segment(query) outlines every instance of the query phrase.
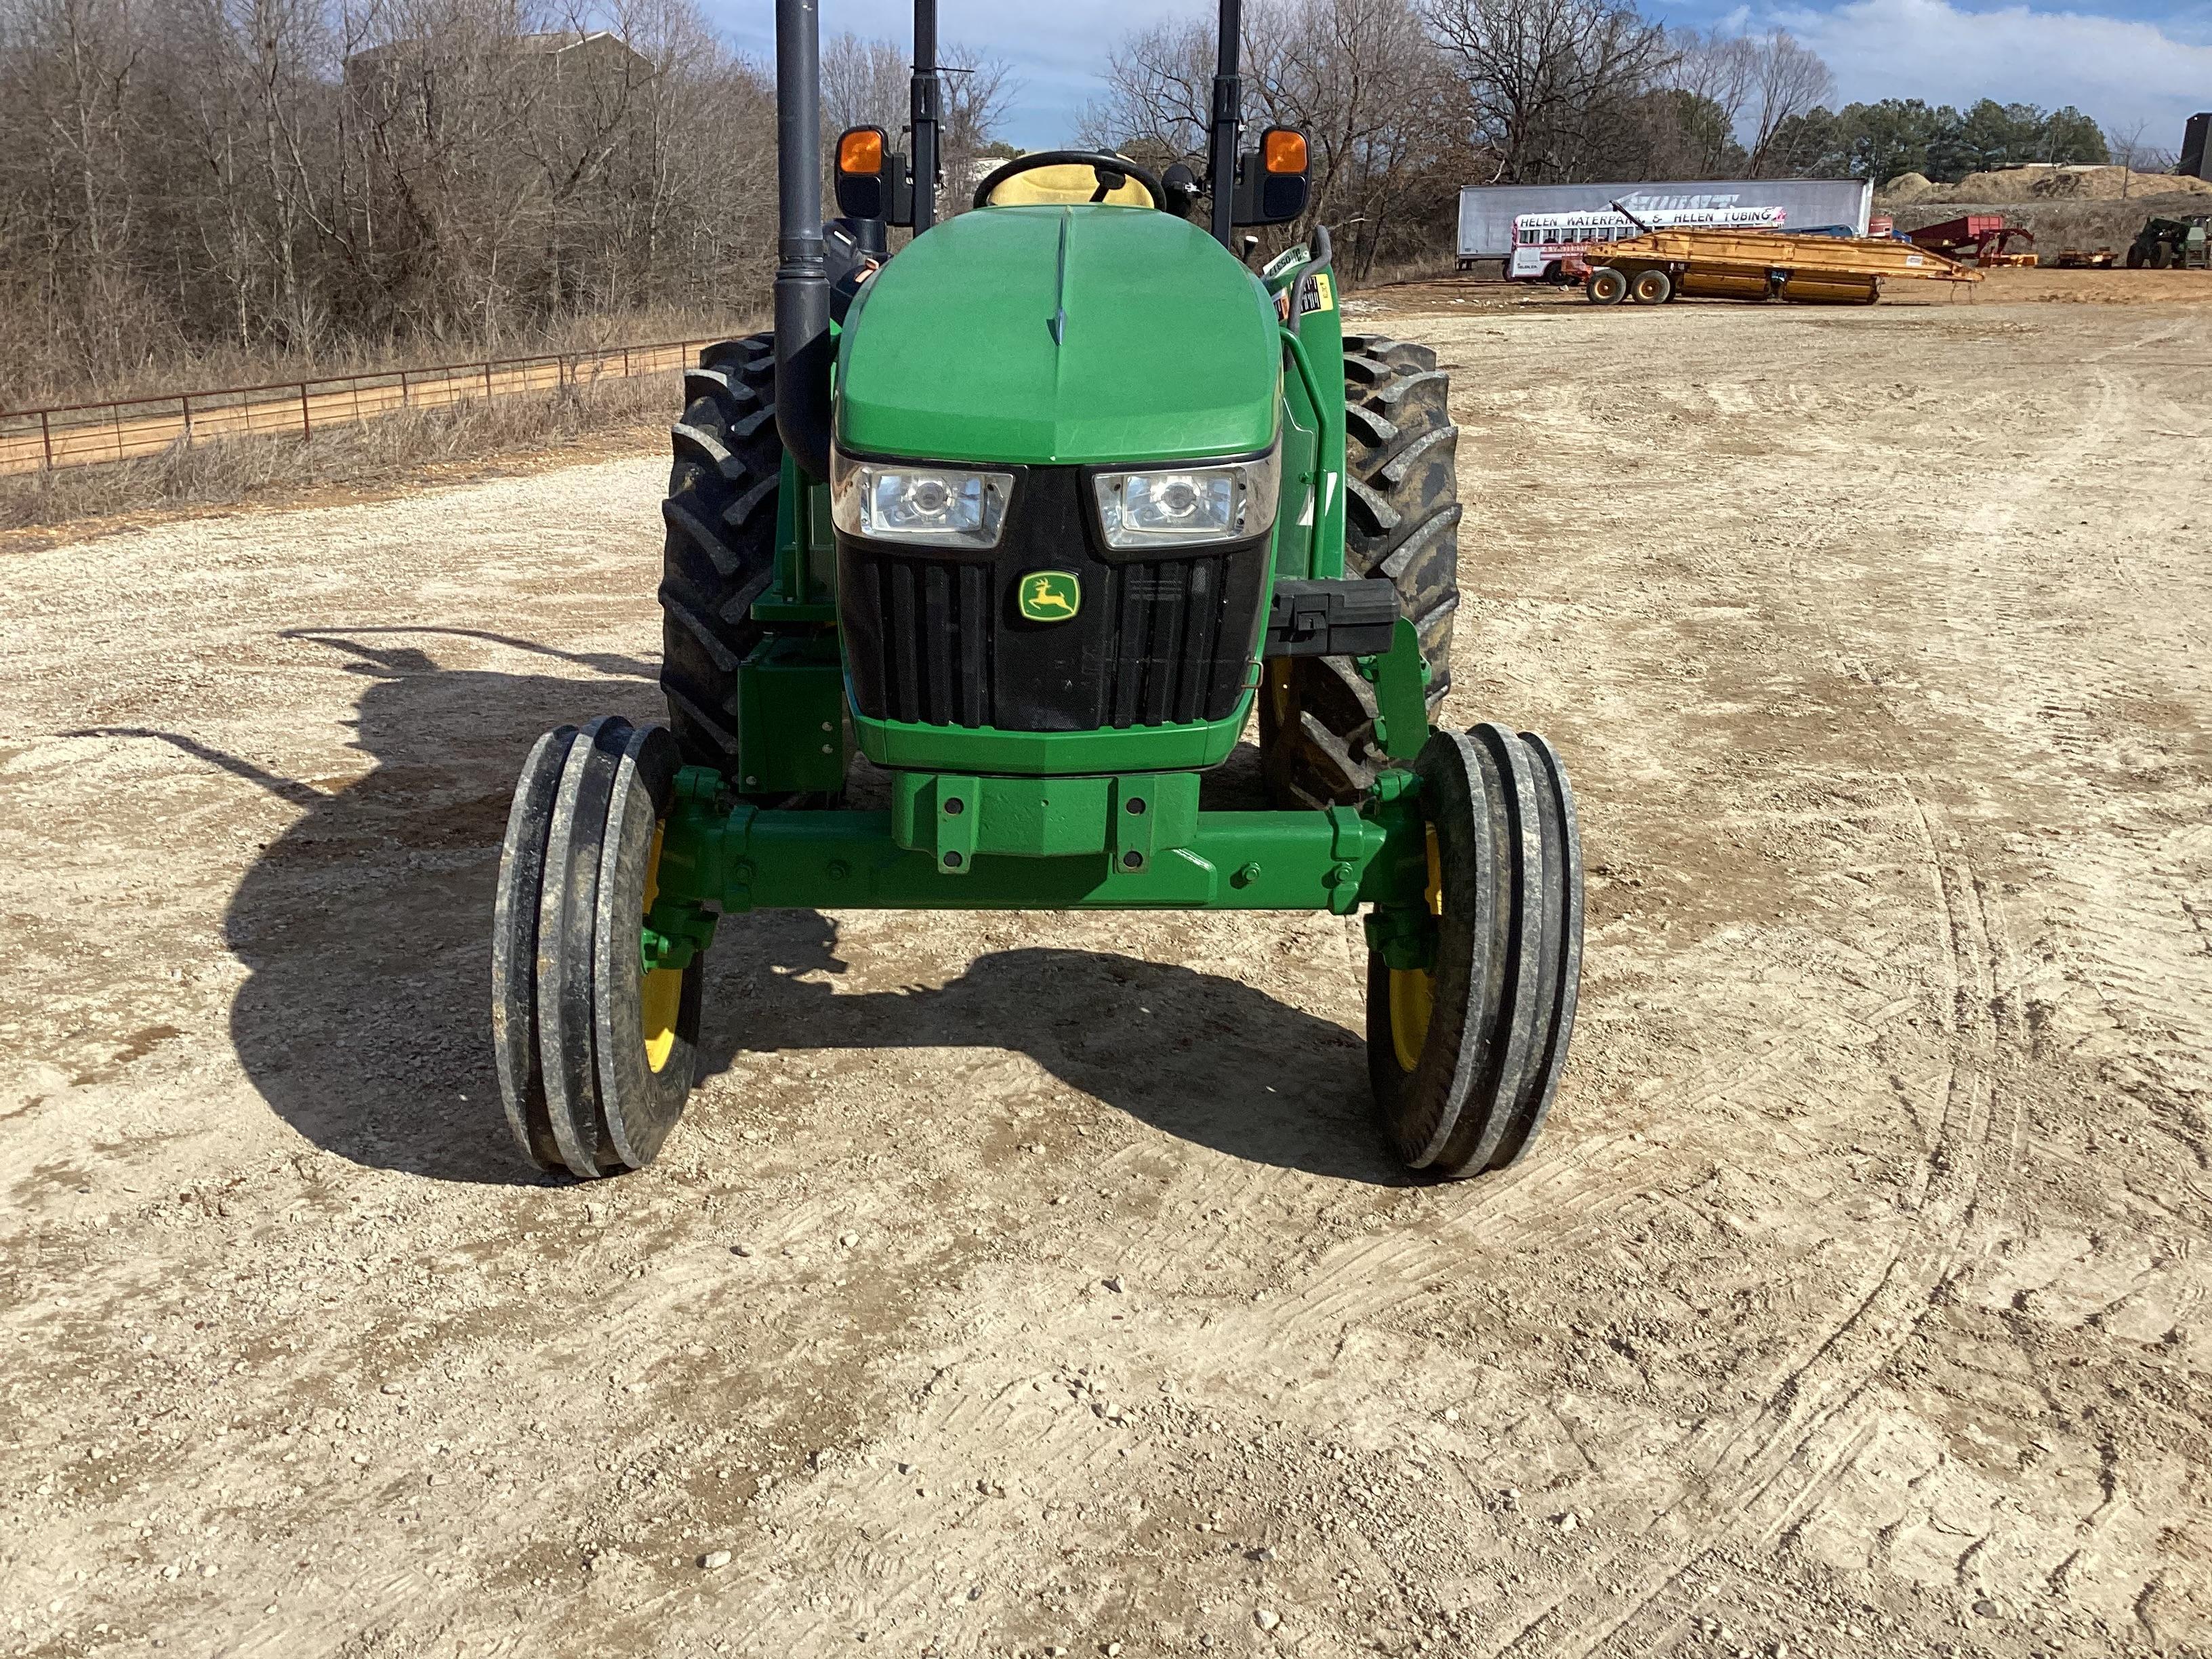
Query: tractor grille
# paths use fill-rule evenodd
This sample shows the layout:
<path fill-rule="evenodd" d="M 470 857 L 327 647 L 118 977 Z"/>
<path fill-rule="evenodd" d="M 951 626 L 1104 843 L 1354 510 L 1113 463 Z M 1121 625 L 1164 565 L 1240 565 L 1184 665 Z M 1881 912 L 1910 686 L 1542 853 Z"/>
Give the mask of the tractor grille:
<path fill-rule="evenodd" d="M 1000 546 L 988 552 L 887 550 L 883 544 L 839 537 L 839 605 L 855 703 L 862 715 L 911 723 L 1018 731 L 1074 731 L 1222 720 L 1235 711 L 1256 647 L 1266 562 L 1265 538 L 1174 557 L 1112 554 L 1103 548 L 1079 494 L 1085 483 L 1080 469 L 1031 467 L 1018 475 Z M 1016 597 L 1023 576 L 1044 569 L 1074 573 L 1082 587 L 1079 614 L 1070 620 L 1036 623 L 1020 617 Z"/>

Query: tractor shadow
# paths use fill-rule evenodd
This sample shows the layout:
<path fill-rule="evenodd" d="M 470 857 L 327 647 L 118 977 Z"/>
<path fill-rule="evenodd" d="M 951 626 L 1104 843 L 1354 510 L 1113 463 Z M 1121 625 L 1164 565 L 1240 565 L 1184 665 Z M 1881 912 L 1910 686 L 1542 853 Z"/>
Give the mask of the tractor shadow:
<path fill-rule="evenodd" d="M 566 1180 L 532 1170 L 510 1141 L 490 1057 L 488 957 L 494 882 L 515 772 L 542 731 L 600 712 L 659 718 L 657 665 L 611 655 L 576 655 L 464 629 L 300 629 L 362 678 L 355 744 L 374 763 L 366 774 L 342 781 L 290 779 L 176 733 L 128 733 L 167 742 L 302 809 L 247 868 L 223 916 L 224 942 L 249 972 L 231 1007 L 231 1040 L 252 1084 L 276 1113 L 314 1144 L 359 1164 L 464 1182 L 526 1186 Z M 1034 949 L 988 954 L 939 989 L 841 994 L 836 922 L 814 912 L 774 912 L 724 921 L 711 957 L 702 1079 L 785 1051 L 968 1048 L 1020 1051 L 1068 1085 L 1171 1133 L 1234 1156 L 1340 1178 L 1402 1184 L 1367 1123 L 1364 1050 L 1356 1035 L 1225 976 L 1104 951 Z M 565 672 L 517 673 L 440 667 L 421 637 L 465 634 L 556 661 Z"/>
<path fill-rule="evenodd" d="M 843 1053 L 963 1048 L 1018 1052 L 1064 1084 L 1173 1136 L 1243 1160 L 1373 1184 L 1410 1185 L 1411 1178 L 1386 1153 L 1369 1119 L 1364 1039 L 1342 1026 L 1289 1006 L 1235 977 L 1106 951 L 1045 947 L 1010 949 L 981 956 L 942 987 L 854 993 L 839 988 L 838 922 L 813 911 L 786 911 L 725 919 L 711 954 L 698 1074 L 750 1071 L 760 1060 L 794 1050 L 831 1060 Z M 938 1113 L 969 1117 L 989 1106 L 955 1096 L 918 1102 L 923 1124 Z"/>

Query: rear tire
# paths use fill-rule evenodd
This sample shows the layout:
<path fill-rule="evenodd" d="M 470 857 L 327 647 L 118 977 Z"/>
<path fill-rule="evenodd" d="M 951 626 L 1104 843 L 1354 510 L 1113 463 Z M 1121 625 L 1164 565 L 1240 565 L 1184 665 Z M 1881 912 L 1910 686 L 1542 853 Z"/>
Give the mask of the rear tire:
<path fill-rule="evenodd" d="M 1631 296 L 1638 304 L 1656 305 L 1665 304 L 1673 295 L 1673 283 L 1668 272 L 1656 269 L 1647 269 L 1638 272 L 1631 284 Z"/>
<path fill-rule="evenodd" d="M 1618 305 L 1626 295 L 1628 289 L 1627 279 L 1621 271 L 1608 265 L 1593 269 L 1585 278 L 1585 295 L 1591 303 L 1601 306 Z"/>
<path fill-rule="evenodd" d="M 775 423 L 774 335 L 763 333 L 704 348 L 699 367 L 685 373 L 686 411 L 672 429 L 674 460 L 663 513 L 667 528 L 659 598 L 665 616 L 662 683 L 672 731 L 685 763 L 714 767 L 738 787 L 739 665 L 763 637 L 749 611 L 772 579 L 783 447 Z"/>
<path fill-rule="evenodd" d="M 1414 622 L 1430 674 L 1425 699 L 1432 719 L 1449 688 L 1452 622 L 1458 605 L 1456 438 L 1449 410 L 1449 379 L 1428 347 L 1381 337 L 1350 336 L 1344 342 L 1346 406 L 1346 575 L 1392 582 L 1397 590 L 1402 615 Z M 1271 797 L 1279 807 L 1312 807 L 1360 799 L 1388 762 L 1374 735 L 1378 709 L 1373 686 L 1359 677 L 1350 657 L 1272 659 L 1260 695 L 1260 732 L 1263 769 Z"/>

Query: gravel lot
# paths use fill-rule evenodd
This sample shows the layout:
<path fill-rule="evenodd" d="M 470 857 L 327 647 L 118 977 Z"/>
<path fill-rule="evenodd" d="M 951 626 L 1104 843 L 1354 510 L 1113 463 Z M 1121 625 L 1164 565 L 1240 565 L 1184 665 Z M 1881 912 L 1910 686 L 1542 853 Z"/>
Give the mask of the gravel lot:
<path fill-rule="evenodd" d="M 4 1653 L 315 1655 L 1444 1653 L 1489 1656 L 2191 1654 L 2212 1641 L 2212 307 L 2009 301 L 1996 284 L 1973 305 L 1600 310 L 1433 286 L 1360 320 L 1435 343 L 1454 372 L 1467 519 L 1453 719 L 1505 718 L 1552 736 L 1577 778 L 1591 874 L 1589 959 L 1576 1054 L 1545 1141 L 1514 1171 L 1470 1185 L 1408 1185 L 1366 1127 L 1357 929 L 1327 916 L 772 915 L 724 926 L 709 983 L 708 1073 L 659 1166 L 590 1188 L 536 1179 L 507 1143 L 485 1031 L 490 880 L 514 770 L 538 730 L 593 711 L 655 712 L 658 455 L 361 504 L 198 520 L 9 556 L 0 632 L 0 1615 Z"/>

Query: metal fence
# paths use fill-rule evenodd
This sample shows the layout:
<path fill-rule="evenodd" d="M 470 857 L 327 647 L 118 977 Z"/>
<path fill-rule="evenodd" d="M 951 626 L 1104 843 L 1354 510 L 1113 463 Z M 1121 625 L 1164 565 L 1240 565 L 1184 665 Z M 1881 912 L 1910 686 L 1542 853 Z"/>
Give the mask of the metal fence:
<path fill-rule="evenodd" d="M 0 413 L 0 475 L 105 463 L 149 456 L 212 439 L 277 434 L 307 436 L 326 426 L 370 420 L 404 410 L 448 408 L 471 400 L 553 391 L 610 380 L 674 371 L 690 366 L 708 340 L 689 340 L 156 396 Z"/>

